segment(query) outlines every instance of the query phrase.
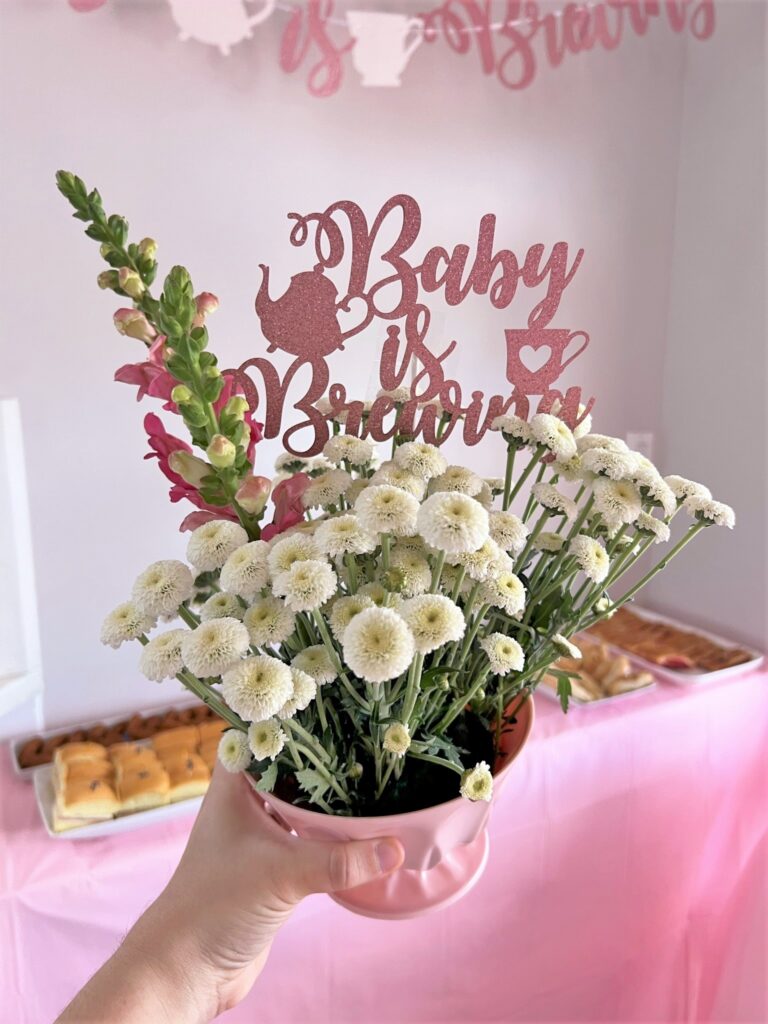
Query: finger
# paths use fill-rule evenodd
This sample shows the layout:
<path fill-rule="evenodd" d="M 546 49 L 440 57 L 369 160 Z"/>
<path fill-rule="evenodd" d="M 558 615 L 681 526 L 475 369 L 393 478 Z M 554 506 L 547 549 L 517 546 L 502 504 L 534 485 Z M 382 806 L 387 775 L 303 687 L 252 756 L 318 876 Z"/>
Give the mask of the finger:
<path fill-rule="evenodd" d="M 343 891 L 386 876 L 400 867 L 404 858 L 404 851 L 399 841 L 390 837 L 372 840 L 348 842 L 332 842 L 301 840 L 293 844 L 292 856 L 286 858 L 281 867 L 282 881 L 297 900 L 311 893 Z"/>

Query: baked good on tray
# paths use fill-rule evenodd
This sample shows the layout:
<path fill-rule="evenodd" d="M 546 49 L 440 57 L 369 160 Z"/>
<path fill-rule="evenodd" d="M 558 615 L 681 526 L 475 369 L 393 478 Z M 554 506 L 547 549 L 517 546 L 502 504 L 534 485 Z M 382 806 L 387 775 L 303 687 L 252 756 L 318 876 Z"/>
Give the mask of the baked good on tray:
<path fill-rule="evenodd" d="M 605 644 L 577 637 L 582 654 L 582 659 L 560 658 L 553 667 L 571 673 L 571 692 L 576 701 L 587 702 L 605 699 L 646 687 L 653 683 L 653 676 L 648 672 L 634 671 L 628 658 L 612 653 Z M 543 684 L 557 691 L 557 676 L 548 672 L 542 679 Z"/>
<path fill-rule="evenodd" d="M 119 806 L 117 794 L 109 781 L 97 778 L 80 778 L 69 780 L 64 780 L 56 790 L 56 806 L 57 816 L 61 819 L 105 820 L 114 816 Z"/>
<path fill-rule="evenodd" d="M 686 630 L 668 623 L 647 619 L 625 607 L 618 610 L 615 615 L 592 626 L 587 633 L 652 663 L 670 669 L 710 672 L 744 663 L 752 659 L 752 653 L 742 648 L 722 645 L 701 634 Z"/>
<path fill-rule="evenodd" d="M 123 814 L 149 809 L 169 803 L 170 779 L 162 765 L 142 765 L 134 766 L 130 764 L 122 769 L 117 784 L 117 793 L 119 801 L 118 813 Z"/>

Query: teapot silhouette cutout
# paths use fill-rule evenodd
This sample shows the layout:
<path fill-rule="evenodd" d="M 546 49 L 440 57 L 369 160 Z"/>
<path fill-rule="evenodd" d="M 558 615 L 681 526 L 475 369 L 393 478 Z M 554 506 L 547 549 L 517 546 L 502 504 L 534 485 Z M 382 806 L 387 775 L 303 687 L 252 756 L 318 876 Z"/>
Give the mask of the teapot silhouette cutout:
<path fill-rule="evenodd" d="M 313 270 L 292 275 L 288 288 L 280 298 L 272 299 L 269 294 L 269 267 L 261 263 L 262 280 L 255 302 L 255 307 L 263 333 L 269 343 L 268 352 L 281 350 L 308 362 L 315 362 L 344 347 L 344 342 L 372 322 L 373 312 L 366 299 L 366 315 L 362 322 L 353 328 L 343 332 L 337 320 L 337 310 L 348 311 L 349 296 L 338 303 L 338 291 L 332 280 L 325 276 L 319 263 Z"/>

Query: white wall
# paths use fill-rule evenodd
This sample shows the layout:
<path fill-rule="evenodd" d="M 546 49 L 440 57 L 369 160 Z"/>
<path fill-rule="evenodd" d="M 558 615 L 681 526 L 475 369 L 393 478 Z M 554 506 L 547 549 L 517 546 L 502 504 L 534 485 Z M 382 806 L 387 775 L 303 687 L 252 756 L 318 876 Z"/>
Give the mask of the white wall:
<path fill-rule="evenodd" d="M 300 75 L 285 76 L 275 64 L 281 14 L 225 59 L 195 43 L 179 44 L 165 6 L 112 2 L 94 15 L 75 17 L 62 1 L 2 3 L 3 141 L 13 156 L 2 163 L 1 392 L 20 397 L 24 417 L 49 722 L 58 722 L 155 701 L 176 691 L 140 680 L 133 650 L 103 650 L 96 639 L 102 614 L 124 597 L 137 571 L 152 559 L 182 554 L 184 542 L 175 531 L 184 510 L 167 502 L 165 482 L 145 454 L 141 419 L 149 404 L 136 405 L 131 388 L 110 382 L 115 367 L 139 354 L 138 345 L 116 336 L 110 322 L 114 301 L 94 288 L 99 257 L 52 187 L 56 167 L 72 168 L 101 190 L 108 208 L 127 214 L 137 235 L 155 235 L 164 267 L 186 261 L 198 287 L 216 291 L 223 303 L 211 324 L 214 345 L 227 365 L 261 351 L 253 305 L 260 260 L 273 264 L 278 283 L 305 266 L 287 244 L 287 211 L 318 209 L 339 198 L 353 198 L 372 214 L 394 193 L 408 190 L 422 204 L 424 246 L 473 240 L 482 213 L 498 213 L 497 239 L 520 252 L 533 242 L 568 241 L 587 255 L 564 299 L 557 324 L 588 329 L 593 342 L 567 379 L 597 396 L 596 429 L 620 433 L 630 430 L 671 430 L 670 403 L 661 394 L 671 281 L 678 290 L 671 318 L 672 337 L 680 338 L 703 293 L 716 303 L 717 268 L 735 257 L 724 235 L 718 267 L 706 265 L 700 293 L 685 281 L 684 267 L 701 242 L 675 221 L 683 100 L 689 117 L 694 100 L 684 89 L 687 64 L 695 60 L 702 82 L 741 82 L 739 45 L 761 21 L 751 6 L 722 12 L 714 39 L 702 45 L 654 24 L 644 40 L 629 35 L 619 50 L 571 57 L 556 72 L 543 67 L 533 87 L 516 94 L 481 74 L 475 56 L 460 58 L 431 49 L 416 55 L 401 90 L 375 91 L 359 88 L 350 66 L 342 92 L 326 101 L 309 98 Z M 524 324 L 528 303 L 498 313 L 477 297 L 451 312 L 445 326 L 466 350 L 455 364 L 459 378 L 493 393 L 504 375 L 503 329 Z M 708 614 L 732 563 L 745 596 L 756 572 L 742 571 L 756 538 L 749 524 L 727 540 L 729 553 L 709 570 L 693 556 L 685 564 L 699 581 L 685 612 Z M 759 216 L 760 190 L 744 180 L 739 162 L 723 162 L 722 194 Z M 714 130 L 755 122 L 762 110 L 759 90 L 745 91 L 745 103 Z M 711 478 L 722 471 L 669 446 L 670 469 Z M 711 194 L 688 186 L 701 169 L 690 168 L 684 197 L 691 220 L 709 216 Z M 369 384 L 369 343 L 362 342 L 345 364 L 361 391 Z M 677 373 L 681 410 L 694 404 L 699 385 Z M 740 506 L 744 483 L 723 478 L 723 496 Z M 734 436 L 741 436 L 753 411 L 733 406 Z M 277 450 L 265 444 L 258 466 L 268 468 Z M 487 447 L 478 456 L 489 472 L 496 464 Z M 706 437 L 724 428 L 719 420 L 702 428 Z M 707 109 L 697 120 L 706 132 Z"/>

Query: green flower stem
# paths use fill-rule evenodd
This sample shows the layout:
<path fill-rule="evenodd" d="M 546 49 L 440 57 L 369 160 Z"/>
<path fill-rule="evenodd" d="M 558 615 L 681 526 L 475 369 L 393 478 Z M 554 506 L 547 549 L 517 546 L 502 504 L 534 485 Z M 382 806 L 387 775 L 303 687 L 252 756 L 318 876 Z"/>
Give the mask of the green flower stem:
<path fill-rule="evenodd" d="M 521 553 L 516 560 L 513 567 L 514 573 L 519 573 L 526 564 L 526 560 L 539 534 L 550 517 L 549 510 L 544 510 L 533 529 L 529 535 L 525 546 Z"/>
<path fill-rule="evenodd" d="M 466 574 L 466 566 L 462 565 L 459 569 L 457 580 L 452 591 L 451 598 L 454 603 L 457 603 Z"/>
<path fill-rule="evenodd" d="M 214 711 L 218 716 L 226 721 L 233 727 L 243 732 L 247 732 L 248 726 L 235 712 L 230 709 L 209 685 L 196 677 L 191 673 L 185 670 L 177 674 L 176 678 L 188 689 Z"/>
<path fill-rule="evenodd" d="M 530 492 L 522 517 L 523 522 L 526 522 L 533 511 L 536 504 L 536 500 L 532 492 L 531 494 Z M 548 464 L 542 460 L 534 485 L 541 482 Z"/>
<path fill-rule="evenodd" d="M 490 670 L 489 667 L 482 671 L 473 685 L 466 695 L 461 695 L 450 705 L 448 710 L 436 726 L 434 731 L 438 733 L 444 732 L 447 728 L 471 701 L 482 686 Z"/>
<path fill-rule="evenodd" d="M 445 551 L 441 550 L 438 553 L 433 570 L 430 593 L 435 594 L 438 589 L 441 576 L 445 562 L 446 555 Z"/>
<path fill-rule="evenodd" d="M 407 756 L 418 760 L 425 761 L 442 767 L 449 768 L 461 776 L 465 770 L 447 759 L 432 755 L 408 751 Z"/>
<path fill-rule="evenodd" d="M 178 607 L 178 615 L 191 629 L 195 629 L 200 623 L 200 619 L 189 609 L 183 604 Z"/>
<path fill-rule="evenodd" d="M 586 484 L 582 483 L 573 499 L 575 504 L 578 506 L 578 504 L 582 497 L 586 488 Z M 563 518 L 561 522 L 555 531 L 557 534 L 561 533 L 563 529 L 566 524 L 566 520 Z"/>
<path fill-rule="evenodd" d="M 335 646 L 329 633 L 321 612 L 315 608 L 313 615 L 323 642 L 328 651 L 335 669 L 338 673 L 340 681 L 348 693 L 366 714 L 370 714 L 371 708 L 368 702 L 358 694 L 347 676 Z"/>
<path fill-rule="evenodd" d="M 350 553 L 345 553 L 344 560 L 347 569 L 348 577 L 348 587 L 350 594 L 356 594 L 358 586 L 357 567 L 355 559 L 355 556 Z"/>
<path fill-rule="evenodd" d="M 490 607 L 490 604 L 482 604 L 478 610 L 471 626 L 466 632 L 458 660 L 459 665 L 462 665 L 470 650 L 471 646 L 484 619 Z"/>
<path fill-rule="evenodd" d="M 376 791 L 376 798 L 377 802 L 381 798 L 393 771 L 395 768 L 399 760 L 395 754 L 389 754 L 389 763 Z"/>
<path fill-rule="evenodd" d="M 420 653 L 416 653 L 414 657 L 409 670 L 403 709 L 403 716 L 402 720 L 404 724 L 408 725 L 414 709 L 419 689 L 420 677 L 424 659 L 424 655 Z"/>
<path fill-rule="evenodd" d="M 330 786 L 341 800 L 346 804 L 350 804 L 350 797 L 341 787 L 338 782 L 314 752 L 302 743 L 297 742 L 295 745 L 296 750 L 312 762 L 317 771 Z M 286 720 L 281 724 L 287 725 L 293 728 L 294 724 L 292 720 Z"/>
<path fill-rule="evenodd" d="M 289 736 L 287 739 L 287 745 L 294 763 L 295 770 L 303 770 L 303 763 L 301 759 L 294 740 Z"/>
<path fill-rule="evenodd" d="M 517 443 L 508 444 L 506 467 L 504 486 L 502 508 L 504 511 L 508 510 L 510 502 L 514 465 L 516 455 L 518 448 Z"/>
<path fill-rule="evenodd" d="M 504 507 L 505 511 L 513 501 L 519 492 L 523 484 L 535 467 L 537 463 L 546 449 L 544 445 L 537 445 L 532 458 L 527 466 L 517 481 L 509 496 L 507 503 Z"/>
<path fill-rule="evenodd" d="M 382 558 L 382 565 L 385 572 L 389 570 L 390 550 L 390 537 L 388 533 L 382 533 L 380 536 L 381 540 Z"/>

